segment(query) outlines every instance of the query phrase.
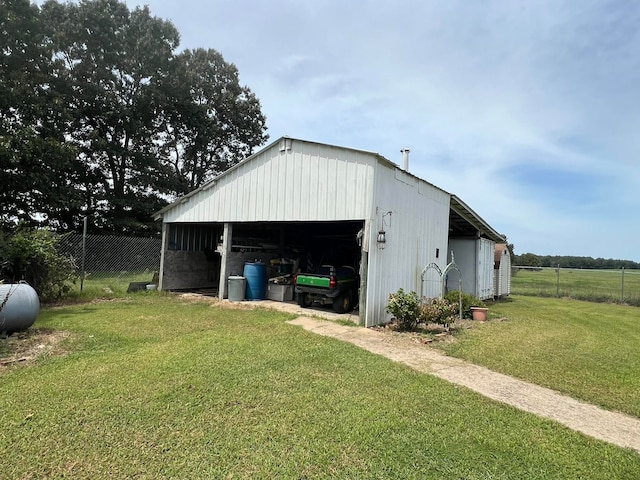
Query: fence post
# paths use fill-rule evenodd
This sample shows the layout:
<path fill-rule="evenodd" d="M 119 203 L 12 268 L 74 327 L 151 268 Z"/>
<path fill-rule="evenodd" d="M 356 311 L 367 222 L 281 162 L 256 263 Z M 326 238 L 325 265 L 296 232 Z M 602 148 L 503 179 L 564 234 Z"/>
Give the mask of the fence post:
<path fill-rule="evenodd" d="M 82 248 L 81 271 L 81 276 L 80 289 L 82 292 L 85 276 L 85 264 L 86 248 L 87 226 L 87 216 L 85 216 L 83 222 L 83 227 Z"/>
<path fill-rule="evenodd" d="M 557 290 L 556 295 L 558 299 L 560 296 L 560 264 L 558 264 L 557 267 L 556 271 L 557 273 Z"/>
<path fill-rule="evenodd" d="M 625 302 L 624 301 L 624 281 L 625 271 L 625 267 L 622 267 L 622 271 L 621 288 L 621 303 Z"/>

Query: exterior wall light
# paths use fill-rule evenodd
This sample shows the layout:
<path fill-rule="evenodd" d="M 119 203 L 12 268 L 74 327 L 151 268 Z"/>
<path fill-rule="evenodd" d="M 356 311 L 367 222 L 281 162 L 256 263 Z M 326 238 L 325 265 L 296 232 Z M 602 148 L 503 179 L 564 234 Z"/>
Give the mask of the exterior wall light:
<path fill-rule="evenodd" d="M 386 236 L 385 227 L 387 224 L 385 217 L 389 216 L 389 225 L 391 220 L 392 211 L 388 211 L 382 215 L 381 222 L 381 227 L 378 233 L 377 240 L 377 244 L 379 249 L 384 249 L 386 244 Z"/>

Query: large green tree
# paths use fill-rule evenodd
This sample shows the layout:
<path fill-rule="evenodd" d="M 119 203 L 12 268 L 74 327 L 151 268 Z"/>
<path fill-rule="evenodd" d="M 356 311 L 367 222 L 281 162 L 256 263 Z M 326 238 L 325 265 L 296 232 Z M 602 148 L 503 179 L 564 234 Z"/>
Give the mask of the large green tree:
<path fill-rule="evenodd" d="M 119 0 L 82 0 L 76 3 L 47 0 L 40 9 L 26 0 L 4 0 L 0 7 L 0 67 L 0 161 L 3 168 L 0 198 L 6 207 L 2 219 L 46 223 L 62 231 L 76 229 L 84 215 L 92 217 L 91 224 L 111 233 L 152 234 L 157 228 L 151 220 L 151 213 L 165 205 L 168 200 L 198 186 L 240 160 L 267 139 L 265 123 L 258 100 L 249 88 L 239 85 L 237 69 L 213 49 L 177 52 L 179 33 L 171 22 L 152 16 L 147 6 L 130 9 Z"/>
<path fill-rule="evenodd" d="M 259 101 L 248 87 L 240 85 L 237 67 L 225 61 L 220 53 L 212 49 L 186 50 L 174 58 L 171 77 L 165 86 L 166 106 L 164 121 L 164 147 L 163 156 L 170 167 L 176 193 L 184 193 L 200 186 L 214 176 L 226 170 L 240 159 L 251 154 L 254 147 L 263 144 L 268 137 L 265 133 L 265 118 L 262 114 Z"/>
<path fill-rule="evenodd" d="M 17 221 L 44 224 L 60 229 L 72 229 L 77 220 L 82 204 L 82 198 L 75 186 L 81 181 L 83 169 L 75 161 L 76 151 L 65 139 L 69 119 L 61 105 L 59 85 L 53 71 L 52 49 L 39 18 L 39 10 L 27 0 L 4 0 L 0 5 L 0 187 L 0 221 L 5 224 Z"/>
<path fill-rule="evenodd" d="M 42 7 L 42 18 L 54 47 L 59 73 L 65 84 L 65 108 L 73 112 L 69 140 L 79 151 L 79 160 L 87 170 L 87 213 L 94 215 L 94 222 L 107 231 L 142 234 L 152 228 L 150 213 L 164 204 L 162 195 L 170 192 L 156 187 L 155 179 L 161 177 L 162 164 L 156 153 L 157 133 L 154 128 L 158 109 L 158 93 L 169 71 L 174 49 L 178 46 L 179 34 L 171 23 L 151 16 L 147 6 L 130 11 L 125 4 L 115 0 L 84 1 L 77 4 L 48 1 Z"/>

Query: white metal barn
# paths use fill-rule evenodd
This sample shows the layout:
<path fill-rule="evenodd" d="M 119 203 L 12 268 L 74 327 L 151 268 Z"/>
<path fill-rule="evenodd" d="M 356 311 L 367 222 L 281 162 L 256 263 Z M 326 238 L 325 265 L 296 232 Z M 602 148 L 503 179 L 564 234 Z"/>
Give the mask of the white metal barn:
<path fill-rule="evenodd" d="M 422 273 L 426 265 L 434 264 L 444 271 L 450 241 L 467 238 L 505 241 L 502 237 L 458 198 L 408 172 L 408 151 L 402 168 L 376 153 L 283 137 L 239 163 L 213 180 L 158 212 L 154 217 L 163 221 L 160 288 L 167 290 L 214 289 L 220 298 L 226 298 L 229 276 L 242 275 L 245 262 L 259 261 L 268 265 L 268 276 L 278 276 L 283 266 L 291 262 L 294 269 L 308 269 L 326 262 L 336 262 L 354 267 L 360 274 L 359 317 L 362 325 L 371 326 L 390 320 L 385 310 L 389 293 L 401 288 L 431 296 L 439 295 L 438 282 L 427 282 L 425 289 Z"/>
<path fill-rule="evenodd" d="M 511 278 L 512 270 L 510 253 L 507 244 L 502 243 L 495 246 L 494 267 L 495 272 L 494 297 L 499 298 L 509 296 L 511 291 Z"/>

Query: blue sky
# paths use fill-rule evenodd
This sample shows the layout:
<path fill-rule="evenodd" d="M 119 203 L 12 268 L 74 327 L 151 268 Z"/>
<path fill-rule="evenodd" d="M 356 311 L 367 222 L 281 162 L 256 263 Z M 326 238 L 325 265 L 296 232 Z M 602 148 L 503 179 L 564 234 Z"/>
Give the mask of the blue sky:
<path fill-rule="evenodd" d="M 640 2 L 576 0 L 496 1 L 416 0 L 410 1 L 258 0 L 127 0 L 128 6 L 147 3 L 154 15 L 171 20 L 182 34 L 181 48 L 214 48 L 239 69 L 242 83 L 250 87 L 261 101 L 272 141 L 283 135 L 374 151 L 401 165 L 401 147 L 411 148 L 410 171 L 460 197 L 515 245 L 516 253 L 573 255 L 640 260 L 639 238 L 640 180 Z"/>

